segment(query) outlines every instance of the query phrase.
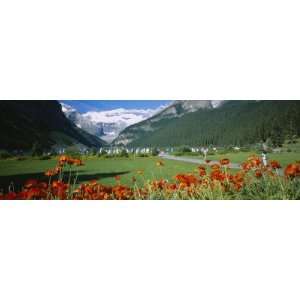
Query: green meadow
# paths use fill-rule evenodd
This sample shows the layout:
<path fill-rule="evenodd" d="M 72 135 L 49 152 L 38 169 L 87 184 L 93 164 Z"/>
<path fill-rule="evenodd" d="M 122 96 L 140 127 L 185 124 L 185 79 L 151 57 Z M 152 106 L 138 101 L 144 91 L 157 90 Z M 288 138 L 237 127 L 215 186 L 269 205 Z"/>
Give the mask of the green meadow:
<path fill-rule="evenodd" d="M 164 167 L 158 167 L 155 163 L 161 159 L 152 157 L 138 158 L 100 158 L 90 157 L 83 160 L 85 165 L 80 167 L 73 167 L 73 174 L 78 176 L 76 182 L 81 183 L 87 182 L 94 179 L 98 180 L 104 184 L 110 184 L 114 185 L 116 183 L 115 176 L 120 175 L 122 184 L 133 185 L 132 177 L 136 177 L 136 184 L 140 185 L 147 180 L 153 180 L 163 178 L 170 180 L 178 173 L 187 173 L 194 172 L 197 166 L 196 164 L 182 162 L 176 161 L 164 160 Z M 16 190 L 19 190 L 24 182 L 29 179 L 38 179 L 46 181 L 49 179 L 44 174 L 45 171 L 56 166 L 57 159 L 42 160 L 30 158 L 21 161 L 14 159 L 0 160 L 0 189 L 6 191 L 9 185 L 13 185 Z M 68 167 L 65 172 L 68 177 Z M 143 171 L 143 174 L 138 174 L 138 171 Z"/>

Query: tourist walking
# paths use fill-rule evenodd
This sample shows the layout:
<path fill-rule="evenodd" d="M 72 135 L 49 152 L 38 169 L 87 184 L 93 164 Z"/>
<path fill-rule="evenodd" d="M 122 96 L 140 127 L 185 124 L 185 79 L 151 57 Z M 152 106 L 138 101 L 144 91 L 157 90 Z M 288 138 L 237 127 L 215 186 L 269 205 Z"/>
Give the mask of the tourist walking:
<path fill-rule="evenodd" d="M 262 156 L 262 160 L 263 166 L 265 166 L 266 167 L 268 163 L 267 160 L 267 154 L 266 156 L 267 152 L 265 151 L 263 151 Z"/>

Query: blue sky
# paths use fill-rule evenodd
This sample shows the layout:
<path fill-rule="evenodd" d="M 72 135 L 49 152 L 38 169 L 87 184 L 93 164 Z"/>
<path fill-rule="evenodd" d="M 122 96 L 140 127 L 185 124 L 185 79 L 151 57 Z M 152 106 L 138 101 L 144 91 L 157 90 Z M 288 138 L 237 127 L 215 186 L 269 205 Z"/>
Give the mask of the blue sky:
<path fill-rule="evenodd" d="M 96 111 L 111 110 L 119 108 L 130 109 L 154 109 L 159 107 L 163 105 L 167 105 L 173 101 L 161 100 L 65 100 L 60 102 L 62 102 L 70 105 L 80 112 L 83 113 L 90 111 Z"/>

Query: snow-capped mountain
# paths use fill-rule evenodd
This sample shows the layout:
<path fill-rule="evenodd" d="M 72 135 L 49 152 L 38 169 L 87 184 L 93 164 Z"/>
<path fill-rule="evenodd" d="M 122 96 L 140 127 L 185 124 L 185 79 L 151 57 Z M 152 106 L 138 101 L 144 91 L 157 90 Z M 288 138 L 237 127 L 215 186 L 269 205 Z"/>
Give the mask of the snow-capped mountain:
<path fill-rule="evenodd" d="M 164 107 L 160 107 L 156 109 L 128 109 L 120 108 L 111 110 L 99 111 L 90 111 L 83 113 L 79 113 L 76 109 L 69 105 L 65 103 L 61 103 L 64 114 L 79 127 L 90 133 L 95 135 L 108 142 L 110 142 L 115 139 L 122 130 L 129 126 L 142 121 L 149 118 L 158 112 L 165 108 Z"/>
<path fill-rule="evenodd" d="M 174 101 L 168 106 L 151 117 L 125 129 L 124 129 L 114 141 L 113 143 L 117 145 L 126 145 L 131 143 L 145 135 L 160 129 L 162 125 L 169 121 L 174 119 L 179 118 L 189 113 L 195 112 L 201 109 L 212 109 L 220 103 L 215 102 L 213 106 L 212 101 L 208 100 L 193 100 L 195 101 L 187 100 L 177 100 L 179 101 Z"/>

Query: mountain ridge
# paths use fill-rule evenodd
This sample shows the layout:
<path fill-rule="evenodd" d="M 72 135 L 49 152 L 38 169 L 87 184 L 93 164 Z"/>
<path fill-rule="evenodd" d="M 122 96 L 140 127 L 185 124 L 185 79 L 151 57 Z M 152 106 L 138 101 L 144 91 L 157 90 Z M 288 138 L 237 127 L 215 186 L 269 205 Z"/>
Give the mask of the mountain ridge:
<path fill-rule="evenodd" d="M 148 133 L 157 130 L 157 124 L 161 122 L 161 121 L 166 122 L 170 121 L 175 118 L 179 118 L 185 115 L 196 111 L 200 109 L 208 110 L 213 108 L 212 101 L 208 100 L 198 100 L 194 101 L 186 100 L 178 100 L 173 102 L 167 107 L 161 111 L 146 120 L 128 127 L 123 130 L 119 135 L 113 142 L 113 144 L 118 145 L 126 145 L 131 143 L 135 138 L 135 133 L 140 130 L 139 134 Z"/>
<path fill-rule="evenodd" d="M 57 145 L 63 145 L 67 146 L 76 144 L 88 147 L 99 147 L 107 144 L 100 139 L 75 126 L 70 120 L 66 118 L 62 111 L 62 108 L 59 102 L 54 100 L 4 100 L 0 102 L 0 126 L 1 134 L 0 149 L 15 150 L 19 149 L 23 150 L 27 150 L 31 149 L 33 144 L 39 142 L 43 148 L 48 149 Z"/>
<path fill-rule="evenodd" d="M 114 143 L 118 145 L 124 144 L 128 146 L 139 147 L 151 146 L 160 147 L 166 146 L 195 145 L 242 145 L 254 143 L 269 138 L 274 138 L 275 135 L 281 136 L 294 130 L 296 134 L 300 135 L 300 101 L 263 101 L 257 100 L 249 101 L 227 100 L 213 109 L 209 106 L 183 114 L 177 118 L 176 114 L 172 117 L 162 118 L 151 124 L 151 121 L 154 117 L 126 129 L 121 133 L 119 137 Z M 293 130 L 289 129 L 294 126 Z M 181 113 L 177 111 L 177 115 Z"/>

